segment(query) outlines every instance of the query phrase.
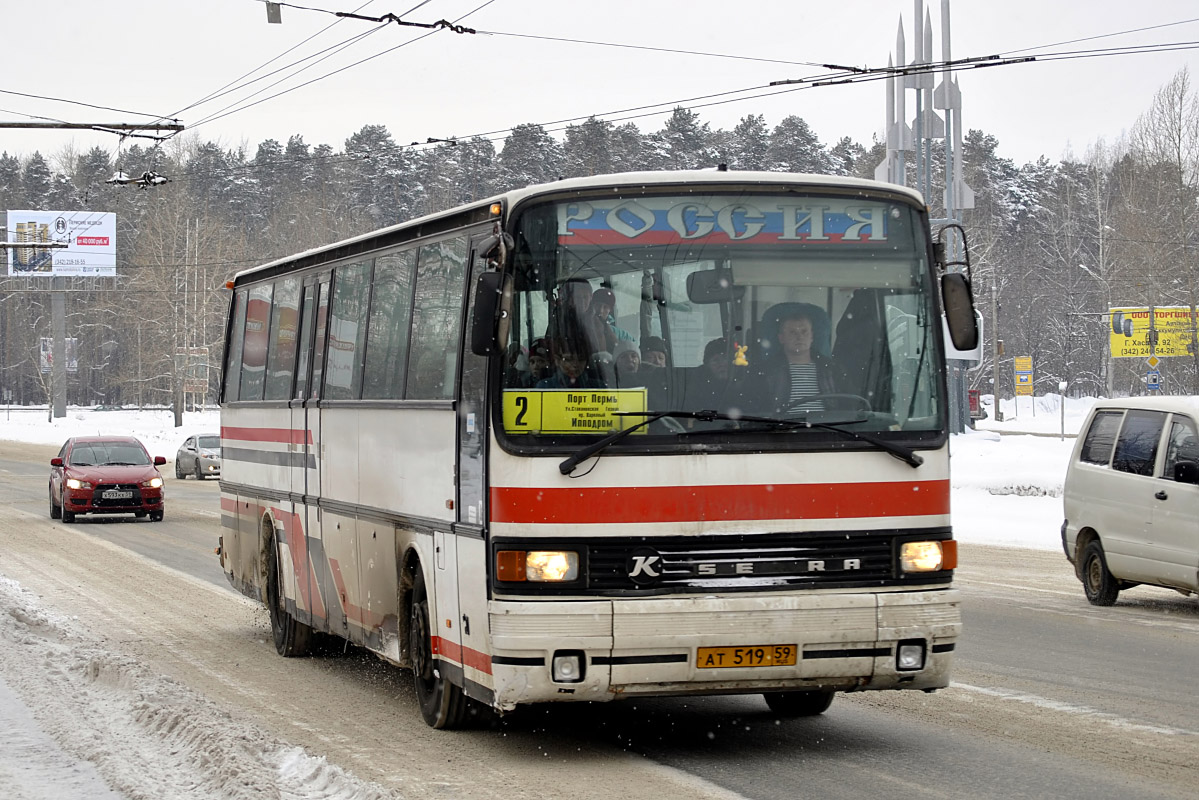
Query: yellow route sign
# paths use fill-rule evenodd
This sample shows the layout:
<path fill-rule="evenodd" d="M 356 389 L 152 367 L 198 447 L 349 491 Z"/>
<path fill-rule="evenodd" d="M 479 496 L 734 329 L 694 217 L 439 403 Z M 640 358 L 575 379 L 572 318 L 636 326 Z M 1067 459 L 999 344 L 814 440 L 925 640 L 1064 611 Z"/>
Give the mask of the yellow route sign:
<path fill-rule="evenodd" d="M 646 388 L 630 389 L 559 389 L 537 390 L 505 390 L 503 394 L 503 412 L 504 428 L 508 433 L 573 434 L 604 434 L 630 427 L 644 421 L 643 417 L 616 416 L 614 412 L 643 412 L 647 409 Z M 644 433 L 648 430 L 644 428 L 632 434 Z"/>
<path fill-rule="evenodd" d="M 1109 331 L 1112 358 L 1147 358 L 1152 355 L 1159 358 L 1191 355 L 1195 317 L 1188 306 L 1162 306 L 1153 308 L 1153 329 L 1157 334 L 1157 344 L 1151 348 L 1149 340 L 1150 322 L 1150 307 L 1116 307 L 1110 309 L 1112 323 Z"/>

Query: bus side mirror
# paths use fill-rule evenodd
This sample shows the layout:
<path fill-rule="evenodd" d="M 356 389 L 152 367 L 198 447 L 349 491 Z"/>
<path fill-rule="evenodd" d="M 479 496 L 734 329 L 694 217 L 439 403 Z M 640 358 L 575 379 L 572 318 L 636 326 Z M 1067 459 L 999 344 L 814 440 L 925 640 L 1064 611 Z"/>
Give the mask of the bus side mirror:
<path fill-rule="evenodd" d="M 479 276 L 476 286 L 471 324 L 471 350 L 475 355 L 488 356 L 497 352 L 502 343 L 507 341 L 510 316 L 508 310 L 511 299 L 512 285 L 511 277 L 499 272 L 485 272 Z"/>
<path fill-rule="evenodd" d="M 946 273 L 941 278 L 941 290 L 946 322 L 954 348 L 961 351 L 974 350 L 978 345 L 979 335 L 970 284 L 964 273 Z"/>

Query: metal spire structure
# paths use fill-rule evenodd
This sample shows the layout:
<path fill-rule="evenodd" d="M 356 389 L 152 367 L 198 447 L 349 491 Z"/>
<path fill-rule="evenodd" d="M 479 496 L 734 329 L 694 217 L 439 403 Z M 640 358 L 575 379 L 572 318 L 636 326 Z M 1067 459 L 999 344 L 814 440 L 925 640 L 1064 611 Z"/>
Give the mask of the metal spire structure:
<path fill-rule="evenodd" d="M 933 168 L 935 140 L 943 140 L 944 150 L 943 192 L 944 218 L 931 220 L 935 224 L 962 224 L 964 210 L 974 208 L 974 193 L 962 178 L 962 148 L 961 91 L 948 66 L 943 66 L 938 77 L 933 67 L 933 32 L 931 16 L 924 6 L 924 0 L 914 0 L 913 55 L 911 62 L 906 61 L 905 40 L 902 16 L 899 22 L 893 63 L 898 65 L 886 82 L 886 156 L 874 171 L 877 180 L 908 186 L 910 177 L 927 202 L 933 197 Z M 964 372 L 976 363 L 958 358 L 949 359 L 951 430 L 962 431 L 969 413 Z M 951 62 L 951 34 L 949 0 L 941 0 L 942 65 Z M 963 242 L 956 236 L 946 242 L 948 260 L 961 262 Z M 914 92 L 915 114 L 908 126 L 906 96 L 908 89 Z"/>

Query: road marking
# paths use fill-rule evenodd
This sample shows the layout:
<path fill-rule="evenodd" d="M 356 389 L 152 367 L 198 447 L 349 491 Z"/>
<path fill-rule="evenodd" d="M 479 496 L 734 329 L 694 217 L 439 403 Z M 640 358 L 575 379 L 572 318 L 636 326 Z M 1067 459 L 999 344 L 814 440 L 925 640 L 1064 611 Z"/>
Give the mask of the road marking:
<path fill-rule="evenodd" d="M 1058 590 L 1044 589 L 1026 585 L 1017 585 L 976 580 L 966 578 L 962 581 L 965 585 L 961 588 L 967 588 L 971 585 L 978 585 L 1010 589 L 1020 592 L 1039 592 L 1043 593 L 1069 597 L 1078 597 L 1078 591 L 1072 592 Z"/>
<path fill-rule="evenodd" d="M 1086 706 L 1081 706 L 1012 690 L 987 688 L 953 682 L 950 687 L 991 697 L 1023 703 L 1058 712 L 1094 718 L 1114 727 L 1133 731 L 1175 736 L 1199 736 L 1197 732 L 1188 730 L 1137 722 L 1106 712 Z"/>

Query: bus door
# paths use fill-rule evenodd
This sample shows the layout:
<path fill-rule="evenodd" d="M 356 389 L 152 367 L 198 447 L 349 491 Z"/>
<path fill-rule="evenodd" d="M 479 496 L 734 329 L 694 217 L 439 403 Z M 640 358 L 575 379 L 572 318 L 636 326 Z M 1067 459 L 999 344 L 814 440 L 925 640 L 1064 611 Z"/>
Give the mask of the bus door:
<path fill-rule="evenodd" d="M 457 473 L 456 521 L 453 527 L 455 540 L 460 624 L 459 631 L 466 682 L 466 693 L 489 703 L 492 698 L 476 689 L 479 683 L 489 684 L 490 669 L 487 608 L 486 479 L 488 419 L 485 403 L 489 358 L 473 354 L 468 345 L 462 348 L 461 370 L 456 404 L 457 420 Z M 470 322 L 473 312 L 474 288 L 478 276 L 488 267 L 477 246 L 481 237 L 476 237 L 473 241 L 466 288 L 468 300 L 464 325 L 465 339 L 469 339 Z"/>
<path fill-rule="evenodd" d="M 306 583 L 298 588 L 304 603 L 297 603 L 299 621 L 319 627 L 326 614 L 322 597 L 330 596 L 321 590 L 320 578 L 327 570 L 319 543 L 321 538 L 320 517 L 316 502 L 320 495 L 319 451 L 320 437 L 320 390 L 323 374 L 327 311 L 329 298 L 329 274 L 324 274 L 305 280 L 301 304 L 301 324 L 296 387 L 291 407 L 290 461 L 291 495 L 296 499 L 296 520 L 305 534 L 305 562 L 297 577 Z"/>

